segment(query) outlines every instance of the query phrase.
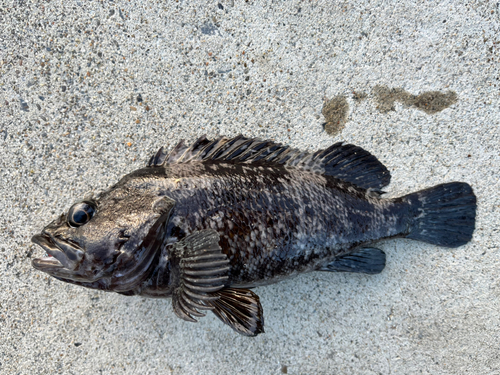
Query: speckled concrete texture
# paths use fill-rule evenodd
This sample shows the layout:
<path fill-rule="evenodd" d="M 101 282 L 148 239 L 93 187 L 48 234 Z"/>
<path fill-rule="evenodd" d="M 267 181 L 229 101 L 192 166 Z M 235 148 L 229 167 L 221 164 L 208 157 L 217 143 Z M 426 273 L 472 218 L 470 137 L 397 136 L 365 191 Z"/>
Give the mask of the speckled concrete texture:
<path fill-rule="evenodd" d="M 416 374 L 500 374 L 500 5 L 495 1 L 369 1 L 109 1 L 2 1 L 0 10 L 0 374 Z M 275 285 L 256 289 L 265 310 L 266 333 L 254 338 L 240 337 L 211 314 L 196 324 L 181 321 L 173 313 L 170 300 L 152 300 L 93 291 L 59 282 L 31 269 L 31 258 L 44 252 L 30 243 L 31 236 L 89 191 L 105 189 L 127 173 L 142 166 L 160 146 L 172 147 L 181 137 L 191 141 L 204 133 L 263 137 L 312 151 L 342 140 L 368 149 L 388 167 L 393 177 L 388 196 L 396 196 L 446 181 L 466 181 L 472 185 L 478 198 L 477 229 L 470 244 L 451 250 L 408 240 L 385 241 L 377 245 L 388 254 L 388 265 L 381 275 L 310 273 Z M 377 85 L 402 89 L 416 96 L 429 91 L 456 92 L 457 103 L 433 115 L 395 101 L 394 110 L 381 114 L 371 90 Z M 324 131 L 321 111 L 326 98 L 344 95 L 350 108 L 343 132 L 332 138 Z"/>

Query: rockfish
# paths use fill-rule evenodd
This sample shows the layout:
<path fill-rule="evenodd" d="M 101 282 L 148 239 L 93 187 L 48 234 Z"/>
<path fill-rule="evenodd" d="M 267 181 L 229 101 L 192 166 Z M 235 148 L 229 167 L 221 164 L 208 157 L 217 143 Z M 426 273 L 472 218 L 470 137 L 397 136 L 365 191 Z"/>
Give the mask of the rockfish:
<path fill-rule="evenodd" d="M 202 137 L 188 147 L 182 141 L 169 153 L 159 150 L 144 168 L 128 174 L 108 190 L 94 197 L 77 202 L 65 213 L 45 227 L 32 241 L 44 248 L 48 256 L 32 260 L 34 267 L 62 281 L 94 289 L 155 298 L 172 298 L 173 310 L 178 317 L 193 322 L 208 309 L 237 332 L 252 337 L 264 331 L 263 311 L 259 298 L 250 288 L 274 283 L 297 274 L 311 271 L 381 273 L 387 260 L 383 251 L 373 247 L 373 243 L 381 239 L 403 237 L 446 247 L 459 247 L 471 240 L 475 224 L 476 198 L 468 183 L 454 182 L 439 185 L 394 199 L 382 199 L 382 188 L 390 183 L 390 173 L 373 155 L 357 146 L 339 143 L 313 153 L 305 152 L 269 141 L 239 136 L 232 138 L 222 137 L 211 141 Z"/>

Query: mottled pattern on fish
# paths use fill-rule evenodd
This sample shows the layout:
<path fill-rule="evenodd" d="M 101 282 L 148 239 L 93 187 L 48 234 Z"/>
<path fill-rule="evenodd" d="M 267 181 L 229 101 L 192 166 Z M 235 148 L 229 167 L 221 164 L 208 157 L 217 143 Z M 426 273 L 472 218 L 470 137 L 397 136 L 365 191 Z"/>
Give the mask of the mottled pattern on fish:
<path fill-rule="evenodd" d="M 216 161 L 202 163 L 176 164 L 139 170 L 123 179 L 118 185 L 126 188 L 153 190 L 172 199 L 176 202 L 167 232 L 168 243 L 176 242 L 192 232 L 211 228 L 219 233 L 222 250 L 227 255 L 231 265 L 229 284 L 235 286 L 252 286 L 274 282 L 297 273 L 316 269 L 359 244 L 403 233 L 406 228 L 401 205 L 391 200 L 380 199 L 376 195 L 354 185 L 331 177 L 282 166 L 269 166 L 256 164 L 242 165 Z"/>
<path fill-rule="evenodd" d="M 337 143 L 324 150 L 308 153 L 272 142 L 238 136 L 210 141 L 203 137 L 188 147 L 182 141 L 168 154 L 161 150 L 152 157 L 147 166 L 124 177 L 106 192 L 73 205 L 69 211 L 48 225 L 33 241 L 43 247 L 49 256 L 33 260 L 33 266 L 63 281 L 90 288 L 158 298 L 171 297 L 174 311 L 180 318 L 190 321 L 204 315 L 203 310 L 209 310 L 239 333 L 254 336 L 264 331 L 263 309 L 256 294 L 247 288 L 276 282 L 299 273 L 313 271 L 379 273 L 384 269 L 386 258 L 382 250 L 371 247 L 374 242 L 383 238 L 404 237 L 448 247 L 462 246 L 471 239 L 475 223 L 476 199 L 469 184 L 458 182 L 444 184 L 394 199 L 383 199 L 381 189 L 390 182 L 390 173 L 374 156 L 359 147 Z"/>

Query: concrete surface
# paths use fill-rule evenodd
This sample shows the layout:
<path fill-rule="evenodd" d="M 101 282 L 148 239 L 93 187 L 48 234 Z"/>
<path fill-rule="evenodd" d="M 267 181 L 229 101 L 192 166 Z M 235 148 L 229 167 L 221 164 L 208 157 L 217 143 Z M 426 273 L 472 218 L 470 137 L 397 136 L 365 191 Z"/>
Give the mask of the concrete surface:
<path fill-rule="evenodd" d="M 499 254 L 500 198 L 500 5 L 494 1 L 445 2 L 399 1 L 301 1 L 149 1 L 0 1 L 0 374 L 283 374 L 500 374 L 500 258 Z M 192 140 L 204 133 L 234 135 L 240 132 L 313 150 L 341 140 L 363 146 L 387 165 L 393 176 L 388 196 L 395 196 L 443 182 L 456 180 L 471 183 L 478 197 L 477 229 L 470 244 L 452 250 L 405 240 L 386 241 L 379 246 L 388 253 L 387 269 L 379 276 L 315 273 L 256 290 L 265 309 L 266 333 L 254 339 L 239 336 L 211 315 L 192 325 L 175 317 L 169 300 L 153 300 L 109 294 L 60 283 L 30 268 L 31 258 L 44 252 L 30 243 L 30 237 L 87 192 L 105 189 L 126 173 L 142 166 L 161 145 L 171 147 L 181 138 Z M 378 112 L 371 92 L 376 85 L 399 88 L 417 96 L 428 91 L 457 92 L 457 103 L 433 116 L 396 102 L 392 112 Z M 344 130 L 334 138 L 324 132 L 321 111 L 325 99 L 345 94 L 350 111 Z"/>

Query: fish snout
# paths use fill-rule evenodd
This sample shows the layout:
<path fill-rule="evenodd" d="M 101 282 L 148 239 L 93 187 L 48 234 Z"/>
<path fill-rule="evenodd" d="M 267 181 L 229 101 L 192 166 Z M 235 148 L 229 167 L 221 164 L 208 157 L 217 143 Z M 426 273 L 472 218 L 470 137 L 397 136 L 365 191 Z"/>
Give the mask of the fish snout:
<path fill-rule="evenodd" d="M 58 249 L 51 243 L 50 238 L 42 233 L 38 235 L 33 236 L 31 240 L 34 244 L 38 245 L 44 249 L 48 255 L 48 256 L 40 258 L 36 258 L 32 260 L 32 266 L 36 269 L 41 271 L 48 272 L 59 269 L 64 267 L 62 263 L 58 260 L 56 256 Z"/>
<path fill-rule="evenodd" d="M 83 259 L 84 253 L 78 245 L 58 236 L 51 235 L 50 231 L 45 230 L 40 234 L 32 237 L 31 241 L 44 249 L 48 255 L 47 257 L 38 258 L 33 260 L 32 264 L 34 268 L 47 272 L 50 270 L 65 268 L 69 270 L 74 270 Z"/>

